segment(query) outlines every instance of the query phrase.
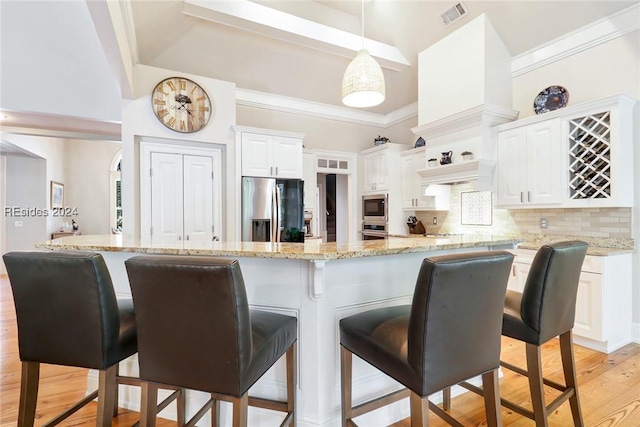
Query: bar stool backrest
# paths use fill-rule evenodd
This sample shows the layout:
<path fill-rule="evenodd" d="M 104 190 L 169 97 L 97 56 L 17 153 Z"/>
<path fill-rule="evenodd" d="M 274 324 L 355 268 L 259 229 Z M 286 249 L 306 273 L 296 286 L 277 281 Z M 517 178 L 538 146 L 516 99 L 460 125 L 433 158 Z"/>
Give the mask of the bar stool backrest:
<path fill-rule="evenodd" d="M 245 371 L 251 359 L 252 345 L 250 315 L 245 287 L 238 261 L 201 256 L 139 256 L 131 258 L 125 262 L 129 278 L 136 314 L 140 376 L 142 380 L 175 385 L 198 390 L 234 395 L 239 395 L 241 373 Z"/>
<path fill-rule="evenodd" d="M 17 251 L 8 253 L 3 256 L 12 289 L 17 320 L 20 360 L 26 361 L 100 369 L 110 366 L 111 361 L 106 360 L 107 350 L 117 344 L 119 329 L 119 314 L 117 302 L 110 275 L 102 256 L 96 253 L 75 251 Z"/>
<path fill-rule="evenodd" d="M 412 304 L 408 333 L 408 362 L 422 378 L 423 384 L 422 396 L 427 395 L 482 373 L 498 368 L 500 360 L 500 342 L 504 301 L 508 278 L 514 256 L 507 251 L 489 251 L 469 254 L 432 257 L 423 261 L 418 277 Z"/>
<path fill-rule="evenodd" d="M 570 241 L 542 246 L 537 252 L 529 271 L 523 292 L 521 306 L 521 313 L 523 321 L 539 334 L 538 343 L 542 343 L 573 328 L 578 284 L 582 267 L 588 246 L 585 242 L 577 241 Z"/>

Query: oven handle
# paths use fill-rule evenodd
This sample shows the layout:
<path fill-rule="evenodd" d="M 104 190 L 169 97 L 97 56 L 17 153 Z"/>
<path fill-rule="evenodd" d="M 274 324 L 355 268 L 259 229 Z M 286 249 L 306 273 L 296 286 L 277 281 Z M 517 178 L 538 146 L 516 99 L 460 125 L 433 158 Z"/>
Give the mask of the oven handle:
<path fill-rule="evenodd" d="M 368 235 L 366 236 L 383 237 L 387 238 L 388 236 L 388 232 L 380 231 L 376 231 L 362 230 L 361 232 L 363 236 Z"/>

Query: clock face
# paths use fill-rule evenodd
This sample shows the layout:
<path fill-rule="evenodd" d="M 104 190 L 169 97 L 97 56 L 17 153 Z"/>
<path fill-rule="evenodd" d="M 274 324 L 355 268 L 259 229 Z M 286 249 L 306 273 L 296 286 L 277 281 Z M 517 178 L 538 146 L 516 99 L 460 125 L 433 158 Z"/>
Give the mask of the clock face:
<path fill-rule="evenodd" d="M 162 81 L 154 88 L 152 96 L 152 104 L 153 110 L 157 118 L 167 127 L 177 132 L 188 133 L 197 131 L 206 125 L 211 116 L 212 110 L 211 102 L 205 91 L 197 84 L 189 79 L 177 77 L 172 77 Z"/>

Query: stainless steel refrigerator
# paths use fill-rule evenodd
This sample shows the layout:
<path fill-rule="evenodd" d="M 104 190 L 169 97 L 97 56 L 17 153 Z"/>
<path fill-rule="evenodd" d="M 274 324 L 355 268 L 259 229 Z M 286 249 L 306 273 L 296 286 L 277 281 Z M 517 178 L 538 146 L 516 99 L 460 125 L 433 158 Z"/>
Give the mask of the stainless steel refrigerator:
<path fill-rule="evenodd" d="M 248 177 L 242 177 L 242 241 L 269 242 L 304 242 L 304 189 L 303 180 Z"/>

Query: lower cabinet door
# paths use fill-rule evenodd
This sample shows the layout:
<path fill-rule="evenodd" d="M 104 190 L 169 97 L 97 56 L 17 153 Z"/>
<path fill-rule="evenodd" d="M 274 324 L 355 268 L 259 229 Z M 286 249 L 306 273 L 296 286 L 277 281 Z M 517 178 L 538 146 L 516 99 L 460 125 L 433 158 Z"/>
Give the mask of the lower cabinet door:
<path fill-rule="evenodd" d="M 602 296 L 602 275 L 583 271 L 581 274 L 577 294 L 575 322 L 573 331 L 575 335 L 599 341 L 604 341 L 605 337 L 603 325 L 603 314 L 602 309 L 603 305 Z"/>

